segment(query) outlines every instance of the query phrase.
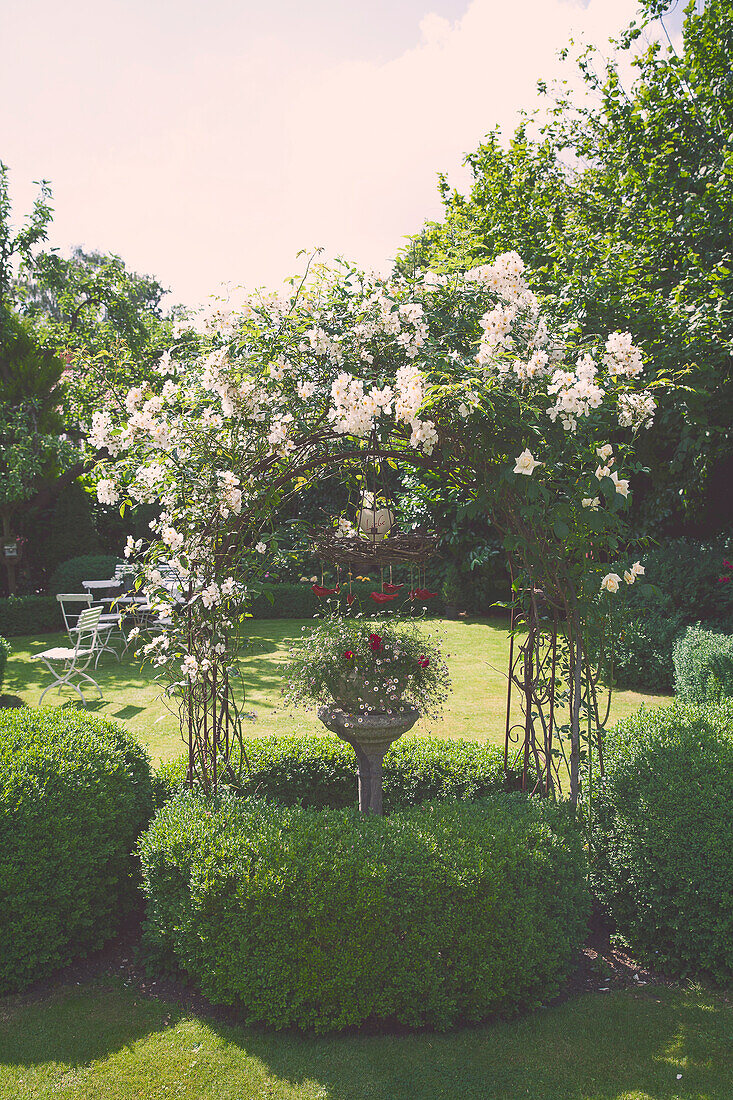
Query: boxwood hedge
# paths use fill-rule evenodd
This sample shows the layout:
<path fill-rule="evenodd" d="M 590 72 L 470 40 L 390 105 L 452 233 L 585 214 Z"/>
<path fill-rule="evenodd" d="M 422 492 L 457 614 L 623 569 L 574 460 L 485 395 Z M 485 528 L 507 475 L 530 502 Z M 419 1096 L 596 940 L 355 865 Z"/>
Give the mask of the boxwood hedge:
<path fill-rule="evenodd" d="M 619 929 L 637 952 L 659 967 L 683 975 L 703 972 L 722 982 L 733 977 L 733 703 L 698 707 L 679 703 L 653 711 L 643 709 L 610 732 L 606 749 L 606 772 L 594 799 L 596 820 L 592 882 L 596 894 L 607 906 Z"/>
<path fill-rule="evenodd" d="M 11 637 L 59 631 L 63 629 L 63 620 L 60 606 L 53 596 L 27 595 L 18 597 L 0 598 L 0 633 L 7 637 Z"/>
<path fill-rule="evenodd" d="M 74 711 L 46 708 L 5 710 L 0 725 L 0 975 L 0 993 L 19 990 L 79 954 L 99 946 L 116 931 L 122 910 L 132 895 L 133 845 L 153 813 L 150 765 L 144 750 L 116 724 Z"/>
<path fill-rule="evenodd" d="M 428 803 L 382 818 L 360 816 L 355 810 L 312 810 L 228 794 L 213 802 L 187 791 L 169 802 L 158 814 L 139 844 L 147 902 L 145 943 L 153 958 L 174 960 L 213 1002 L 237 1006 L 247 1023 L 335 1030 L 365 1021 L 446 1027 L 458 1020 L 474 1021 L 536 1003 L 556 992 L 585 929 L 587 902 L 582 839 L 557 807 L 532 803 L 519 794 L 501 794 L 471 802 Z"/>
<path fill-rule="evenodd" d="M 354 750 L 336 737 L 319 735 L 252 738 L 246 742 L 246 760 L 233 790 L 243 795 L 253 795 L 289 805 L 299 804 L 311 808 L 345 808 L 354 805 L 357 797 L 357 765 Z M 405 736 L 393 744 L 384 759 L 383 784 L 385 813 L 433 799 L 475 799 L 485 794 L 502 790 L 504 786 L 503 754 L 497 746 L 465 741 L 451 741 L 421 736 Z M 186 760 L 163 764 L 157 776 L 159 805 L 183 787 L 186 773 Z"/>

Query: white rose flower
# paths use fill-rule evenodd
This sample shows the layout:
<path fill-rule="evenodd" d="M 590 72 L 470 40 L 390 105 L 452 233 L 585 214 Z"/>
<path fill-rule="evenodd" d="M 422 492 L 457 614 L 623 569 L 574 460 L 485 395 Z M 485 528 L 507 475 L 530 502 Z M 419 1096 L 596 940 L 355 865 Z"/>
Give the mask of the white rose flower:
<path fill-rule="evenodd" d="M 264 554 L 267 550 L 267 546 L 265 542 L 259 541 L 255 547 L 256 552 L 260 554 Z"/>
<path fill-rule="evenodd" d="M 173 553 L 180 549 L 184 541 L 184 536 L 172 527 L 168 526 L 163 526 L 161 533 L 161 537 L 163 542 L 170 547 Z"/>
<path fill-rule="evenodd" d="M 631 572 L 636 576 L 641 576 L 645 574 L 645 568 L 638 561 L 633 564 L 631 568 Z"/>
<path fill-rule="evenodd" d="M 103 504 L 114 505 L 119 499 L 119 494 L 112 479 L 101 479 L 97 485 L 96 493 L 98 501 Z"/>
<path fill-rule="evenodd" d="M 619 589 L 621 578 L 617 573 L 610 573 L 603 577 L 601 584 L 601 591 L 607 591 L 613 594 L 617 593 Z"/>
<path fill-rule="evenodd" d="M 598 510 L 600 505 L 600 497 L 591 498 L 589 497 L 582 500 L 582 506 L 585 508 L 589 508 L 593 510 Z"/>
<path fill-rule="evenodd" d="M 533 474 L 535 468 L 542 464 L 533 457 L 529 449 L 525 449 L 520 456 L 517 457 L 515 461 L 514 473 L 529 476 Z"/>
<path fill-rule="evenodd" d="M 635 583 L 636 575 L 632 572 L 627 569 L 624 573 L 624 579 L 627 585 L 631 585 Z"/>
<path fill-rule="evenodd" d="M 606 444 L 601 447 L 596 449 L 596 453 L 598 457 L 605 461 L 609 461 L 612 457 L 613 453 L 613 449 L 610 444 Z"/>
<path fill-rule="evenodd" d="M 595 476 L 599 481 L 611 476 L 611 469 L 607 466 L 603 466 L 599 465 L 595 472 Z"/>
<path fill-rule="evenodd" d="M 617 493 L 623 495 L 626 499 L 629 494 L 629 479 L 620 479 L 615 471 L 609 475 L 613 482 Z"/>

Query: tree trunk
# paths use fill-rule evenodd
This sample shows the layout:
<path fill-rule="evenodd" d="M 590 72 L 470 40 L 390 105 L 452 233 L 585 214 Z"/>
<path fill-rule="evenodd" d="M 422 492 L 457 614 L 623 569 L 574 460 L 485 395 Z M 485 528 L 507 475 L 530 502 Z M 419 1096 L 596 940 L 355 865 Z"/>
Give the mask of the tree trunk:
<path fill-rule="evenodd" d="M 6 558 L 3 547 L 3 559 L 8 575 L 8 591 L 11 596 L 15 595 L 17 588 L 16 565 L 16 559 Z M 7 541 L 12 541 L 13 533 L 11 523 L 12 515 L 11 511 L 3 510 L 2 516 L 3 544 Z"/>

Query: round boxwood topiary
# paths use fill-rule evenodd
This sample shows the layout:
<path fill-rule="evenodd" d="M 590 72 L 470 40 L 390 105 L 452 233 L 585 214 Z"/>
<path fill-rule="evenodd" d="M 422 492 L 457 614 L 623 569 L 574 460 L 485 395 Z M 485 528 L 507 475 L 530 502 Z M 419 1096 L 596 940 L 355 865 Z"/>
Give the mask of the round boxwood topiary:
<path fill-rule="evenodd" d="M 474 1021 L 537 1003 L 556 991 L 584 932 L 587 909 L 586 876 L 582 840 L 560 808 L 531 802 L 520 794 L 502 794 L 470 803 L 429 803 L 379 819 L 348 810 L 312 810 L 226 794 L 214 802 L 186 791 L 163 807 L 139 843 L 147 905 L 145 943 L 153 959 L 175 961 L 213 1002 L 237 1006 L 248 1023 L 335 1030 L 366 1021 L 445 1027 L 459 1020 Z"/>
<path fill-rule="evenodd" d="M 54 596 L 58 593 L 80 593 L 84 591 L 82 581 L 87 580 L 104 580 L 111 579 L 114 575 L 116 566 L 124 560 L 112 555 L 87 555 L 69 559 L 60 564 L 54 572 L 49 582 L 49 593 Z"/>
<path fill-rule="evenodd" d="M 83 952 L 98 947 L 117 930 L 120 915 L 132 895 L 134 863 L 130 854 L 137 837 L 149 820 L 153 809 L 150 763 L 143 749 L 116 724 L 69 709 L 5 710 L 0 728 L 0 979 L 0 993 L 19 990 Z"/>
<path fill-rule="evenodd" d="M 620 723 L 609 735 L 606 752 L 606 774 L 595 797 L 595 857 L 592 869 L 592 886 L 635 951 L 659 967 L 683 975 L 703 972 L 723 982 L 733 977 L 733 704 L 699 706 L 677 703 L 652 711 L 644 710 Z"/>
<path fill-rule="evenodd" d="M 274 800 L 284 805 L 300 804 L 314 809 L 351 807 L 357 802 L 357 767 L 354 749 L 336 737 L 320 735 L 251 738 L 246 743 L 246 758 L 232 787 L 236 793 Z M 392 745 L 384 760 L 384 808 L 387 813 L 433 799 L 446 800 L 451 798 L 472 799 L 504 789 L 503 753 L 497 746 L 465 741 L 451 741 L 413 735 L 403 737 Z M 158 774 L 159 804 L 183 788 L 186 775 L 186 759 L 163 764 Z"/>

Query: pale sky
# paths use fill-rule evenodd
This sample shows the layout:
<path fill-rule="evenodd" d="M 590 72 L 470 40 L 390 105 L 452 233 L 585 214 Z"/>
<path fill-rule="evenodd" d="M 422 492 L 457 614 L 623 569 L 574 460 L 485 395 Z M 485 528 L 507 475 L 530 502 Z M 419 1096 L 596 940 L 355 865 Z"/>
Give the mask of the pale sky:
<path fill-rule="evenodd" d="M 521 109 L 537 106 L 536 81 L 562 72 L 555 54 L 573 35 L 602 45 L 635 14 L 636 0 L 270 0 L 266 4 L 241 0 L 0 0 L 0 104 L 0 157 L 10 168 L 15 223 L 32 203 L 34 179 L 51 179 L 56 212 L 50 242 L 65 251 L 75 244 L 120 254 L 131 268 L 157 276 L 177 300 L 193 306 L 224 284 L 274 287 L 299 268 L 298 250 L 319 247 L 385 273 L 405 236 L 440 214 L 435 177 L 444 170 L 455 184 L 467 180 L 461 161 L 496 123 L 510 133 Z"/>

